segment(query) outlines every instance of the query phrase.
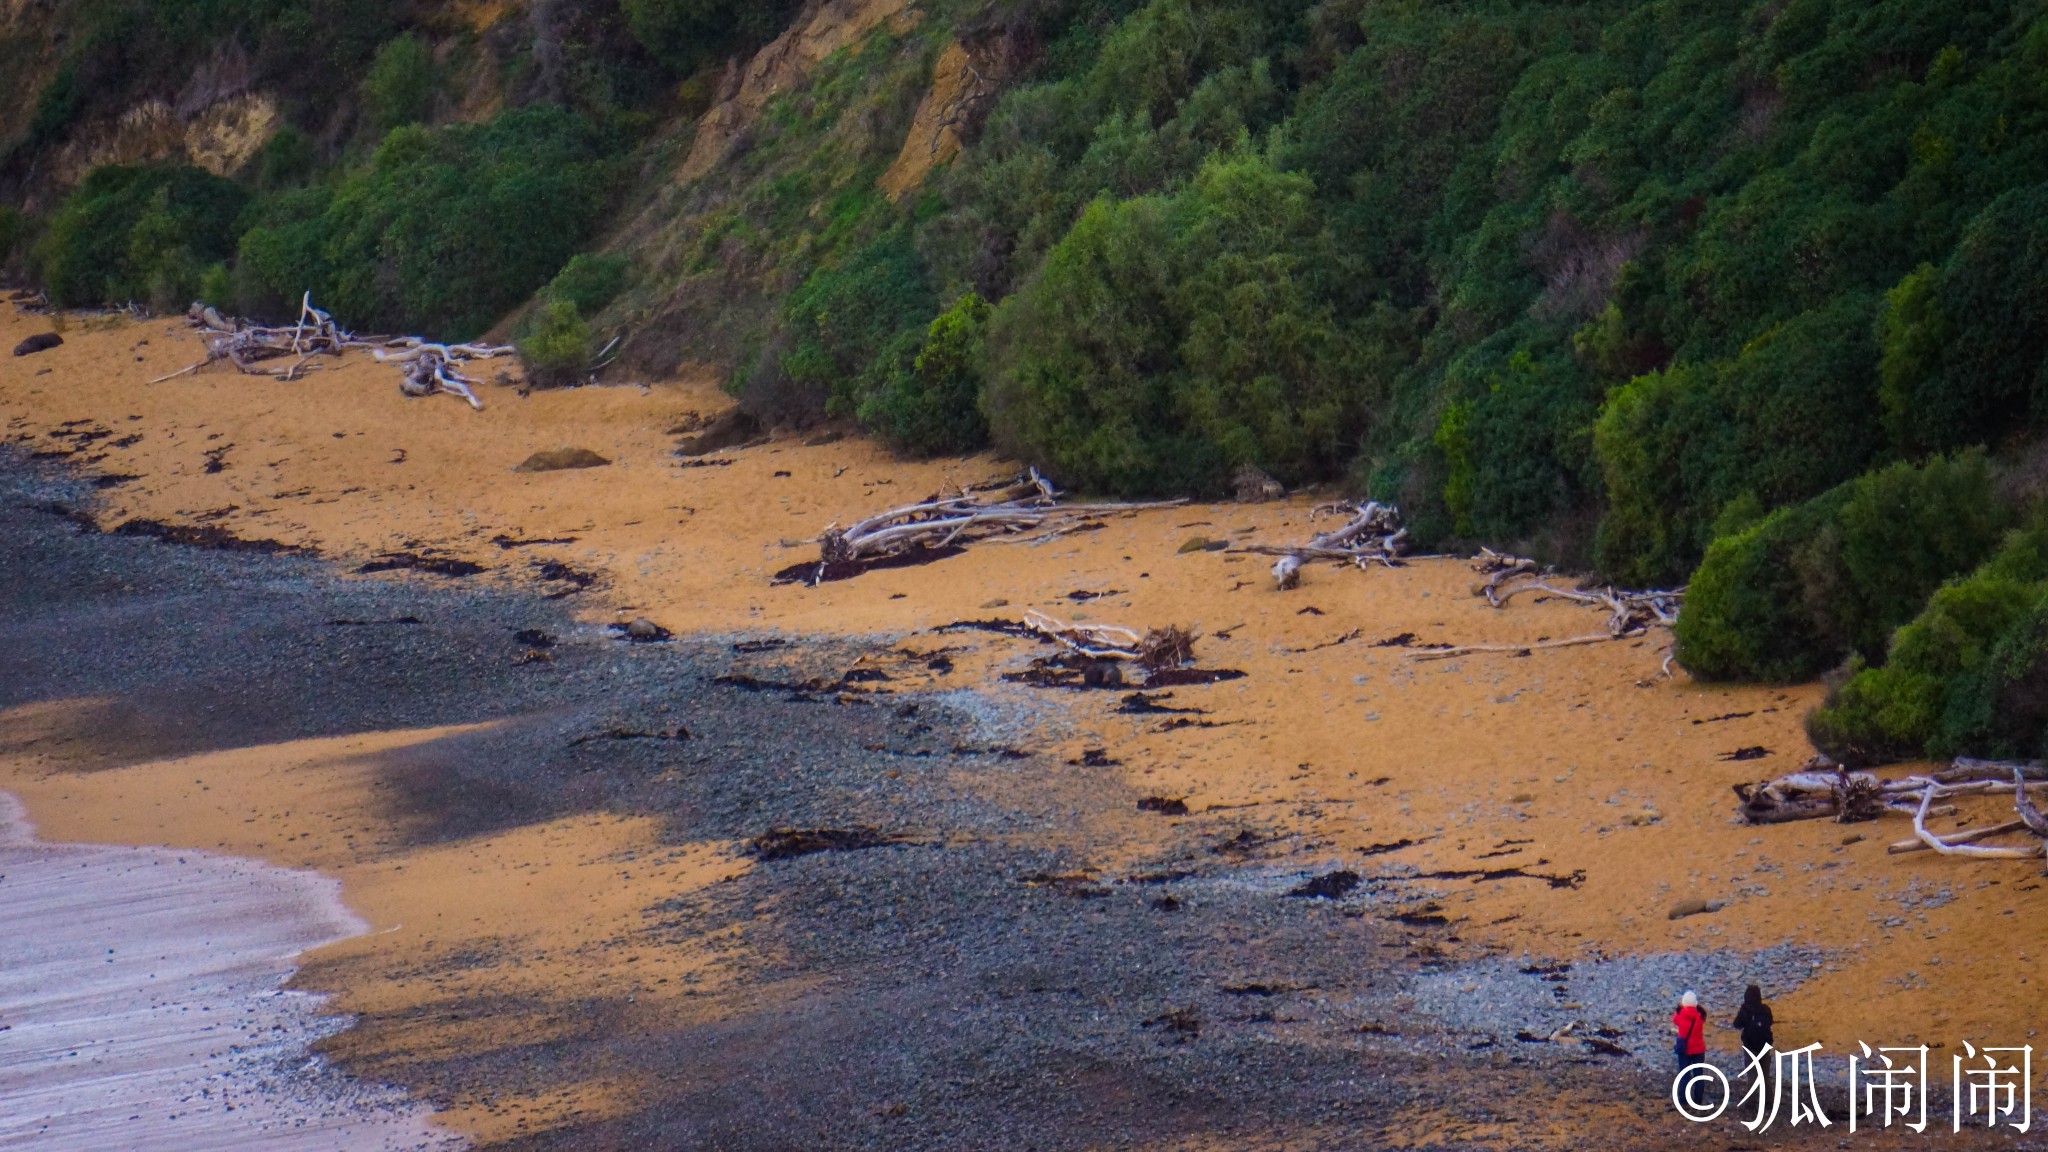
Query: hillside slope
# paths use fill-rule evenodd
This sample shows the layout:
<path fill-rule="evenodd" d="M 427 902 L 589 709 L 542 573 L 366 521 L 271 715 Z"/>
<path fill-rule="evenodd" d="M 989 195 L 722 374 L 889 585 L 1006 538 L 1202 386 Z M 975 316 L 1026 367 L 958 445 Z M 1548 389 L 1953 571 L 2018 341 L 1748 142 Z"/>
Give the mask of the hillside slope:
<path fill-rule="evenodd" d="M 709 0 L 416 4 L 353 0 L 50 0 L 9 5 L 0 32 L 9 102 L 0 245 L 61 304 L 205 299 L 251 315 L 282 310 L 307 289 L 357 327 L 518 334 L 535 378 L 574 380 L 619 336 L 617 371 L 661 375 L 689 361 L 722 365 L 745 404 L 771 421 L 851 420 L 913 454 L 997 446 L 1097 491 L 1217 491 L 1247 463 L 1292 484 L 1339 481 L 1401 503 L 1420 541 L 1478 537 L 1638 583 L 1682 581 L 1704 561 L 1680 656 L 1704 675 L 1807 677 L 1853 655 L 1873 677 L 1889 659 L 1892 633 L 2031 521 L 2041 470 L 2029 455 L 2048 392 L 2048 3 L 1773 0 L 1386 3 L 1358 0 L 839 0 L 749 6 Z M 1829 747 L 1864 757 L 1939 747 L 2035 751 L 2043 731 L 1945 715 L 1954 707 L 2048 717 L 2033 699 L 2048 603 L 2033 567 L 2009 560 L 2001 610 L 1970 616 L 1964 648 L 1848 694 Z"/>

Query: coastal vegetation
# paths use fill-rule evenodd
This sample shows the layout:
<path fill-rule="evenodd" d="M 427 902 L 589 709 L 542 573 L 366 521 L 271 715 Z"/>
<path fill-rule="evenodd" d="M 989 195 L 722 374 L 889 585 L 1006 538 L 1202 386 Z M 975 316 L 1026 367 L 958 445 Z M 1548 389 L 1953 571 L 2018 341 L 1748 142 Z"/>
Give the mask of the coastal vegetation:
<path fill-rule="evenodd" d="M 1220 495 L 1245 465 L 1292 485 L 1326 483 L 1400 506 L 1417 545 L 1479 540 L 1640 587 L 1690 581 L 1677 656 L 1696 676 L 1784 681 L 1839 671 L 1839 687 L 1812 724 L 1821 747 L 1851 758 L 2044 750 L 2048 721 L 2037 445 L 2048 406 L 2048 11 L 2039 0 L 1574 0 L 929 0 L 904 19 L 879 0 L 754 4 L 709 0 L 527 1 L 479 25 L 461 6 L 355 0 L 63 0 L 0 47 L 34 85 L 0 135 L 0 260 L 65 305 L 207 303 L 278 319 L 309 290 L 346 325 L 461 340 L 495 329 L 518 339 L 538 382 L 577 380 L 616 337 L 627 367 L 658 373 L 691 359 L 727 365 L 740 402 L 765 422 L 850 421 L 912 455 L 998 447 L 1079 489 L 1121 496 Z M 249 93 L 268 94 L 280 121 L 243 162 L 208 166 L 181 152 L 49 175 L 144 100 L 200 112 Z M 951 52 L 974 78 L 940 109 L 958 154 L 916 136 Z M 827 56 L 797 68 L 793 42 L 748 60 L 795 24 L 829 38 L 858 23 Z"/>

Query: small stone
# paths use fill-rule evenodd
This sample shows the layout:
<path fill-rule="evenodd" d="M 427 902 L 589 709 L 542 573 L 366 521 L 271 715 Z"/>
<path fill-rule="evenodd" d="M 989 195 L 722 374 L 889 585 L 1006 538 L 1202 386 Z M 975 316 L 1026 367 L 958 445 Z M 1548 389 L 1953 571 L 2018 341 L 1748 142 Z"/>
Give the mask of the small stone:
<path fill-rule="evenodd" d="M 1717 912 L 1726 906 L 1723 901 L 1715 900 L 1708 900 L 1697 898 L 1690 898 L 1676 903 L 1668 914 L 1668 919 L 1675 920 L 1695 915 Z"/>
<path fill-rule="evenodd" d="M 985 610 L 997 609 L 1009 606 L 1010 602 L 1004 598 L 996 598 L 983 603 L 980 607 Z"/>
<path fill-rule="evenodd" d="M 1537 797 L 1532 793 L 1525 792 L 1521 792 L 1513 795 L 1510 802 L 1518 804 L 1534 802 Z"/>
<path fill-rule="evenodd" d="M 21 341 L 14 349 L 13 354 L 17 357 L 27 356 L 60 346 L 64 343 L 62 337 L 54 332 L 31 335 Z"/>
<path fill-rule="evenodd" d="M 1863 841 L 1866 837 L 1861 833 L 1852 833 L 1842 838 L 1841 844 L 1846 845 L 1852 845 Z"/>
<path fill-rule="evenodd" d="M 536 452 L 514 468 L 515 472 L 534 473 L 601 467 L 609 465 L 612 461 L 588 449 L 576 446 Z"/>
<path fill-rule="evenodd" d="M 1212 543 L 1208 538 L 1201 536 L 1187 538 L 1178 549 L 1178 554 L 1187 554 L 1207 550 Z"/>
<path fill-rule="evenodd" d="M 631 639 L 638 641 L 650 641 L 665 638 L 670 634 L 661 627 L 645 617 L 637 617 L 625 626 L 625 634 Z"/>

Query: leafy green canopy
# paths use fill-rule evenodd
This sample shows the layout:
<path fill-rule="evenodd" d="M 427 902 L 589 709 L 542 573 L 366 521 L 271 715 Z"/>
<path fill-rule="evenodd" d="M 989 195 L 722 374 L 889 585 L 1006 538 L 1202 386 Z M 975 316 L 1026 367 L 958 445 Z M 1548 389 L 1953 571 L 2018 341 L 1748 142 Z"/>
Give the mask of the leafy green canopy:
<path fill-rule="evenodd" d="M 1234 466 L 1252 462 L 1294 482 L 1342 467 L 1365 430 L 1370 376 L 1356 330 L 1338 319 L 1318 276 L 1330 264 L 1329 241 L 1308 178 L 1277 172 L 1263 160 L 1249 155 L 1213 160 L 1178 194 L 1091 203 L 1031 282 L 998 309 L 991 325 L 992 367 L 985 407 L 999 443 L 1046 463 L 1070 483 L 1112 491 L 1220 490 Z"/>
<path fill-rule="evenodd" d="M 1820 747 L 1852 764 L 1920 756 L 1942 758 L 1960 754 L 2031 757 L 2048 753 L 2048 530 L 2037 524 L 2017 533 L 1978 570 L 1941 588 L 1911 622 L 1897 632 L 1888 661 L 1879 668 L 1856 662 L 1848 679 L 1808 721 L 1809 732 Z"/>
<path fill-rule="evenodd" d="M 584 119 L 558 106 L 536 105 L 507 112 L 482 125 L 397 129 L 384 140 L 368 163 L 335 184 L 288 192 L 264 203 L 238 249 L 243 302 L 256 311 L 275 311 L 308 289 L 351 326 L 383 330 L 416 330 L 453 339 L 476 336 L 552 279 L 584 244 L 614 193 L 621 172 L 608 139 Z"/>
<path fill-rule="evenodd" d="M 52 301 L 63 307 L 133 301 L 179 310 L 197 296 L 205 269 L 234 252 L 237 220 L 250 198 L 241 186 L 190 167 L 106 167 L 94 170 L 53 216 L 36 252 L 39 274 Z"/>
<path fill-rule="evenodd" d="M 1691 582 L 1676 630 L 1678 658 L 1688 670 L 1706 677 L 1792 681 L 1818 674 L 1852 652 L 1865 663 L 1883 663 L 1894 630 L 1911 619 L 1941 582 L 1975 567 L 1993 551 L 2011 522 L 2011 510 L 1994 492 L 1990 467 L 1981 451 L 1935 459 L 1920 467 L 1899 463 L 1872 473 L 1716 539 Z"/>

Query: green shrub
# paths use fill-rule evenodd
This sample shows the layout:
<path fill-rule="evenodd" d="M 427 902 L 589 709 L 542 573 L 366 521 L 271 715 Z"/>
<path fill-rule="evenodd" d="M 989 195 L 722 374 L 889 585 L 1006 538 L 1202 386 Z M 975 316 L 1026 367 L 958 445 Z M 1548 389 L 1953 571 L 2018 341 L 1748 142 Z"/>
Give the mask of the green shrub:
<path fill-rule="evenodd" d="M 1451 404 L 1433 437 L 1450 467 L 1444 494 L 1461 534 L 1515 541 L 1550 524 L 1586 502 L 1598 489 L 1599 476 L 1593 460 L 1590 427 L 1600 404 L 1600 387 L 1573 360 L 1555 351 L 1541 353 L 1522 347 L 1488 369 L 1475 397 Z M 1445 385 L 1454 392 L 1466 390 L 1456 367 Z M 1475 354 L 1475 362 L 1493 358 Z"/>
<path fill-rule="evenodd" d="M 1677 366 L 1640 377 L 1609 395 L 1592 438 L 1606 484 L 1609 505 L 1599 543 L 1601 567 L 1628 583 L 1677 581 L 1700 556 L 1716 518 L 1728 502 L 1749 493 L 1769 509 L 1807 499 L 1862 472 L 1883 447 L 1876 408 L 1876 351 L 1872 331 L 1873 298 L 1852 295 L 1773 327 L 1728 360 Z"/>
<path fill-rule="evenodd" d="M 571 258 L 545 289 L 545 295 L 553 299 L 569 301 L 584 317 L 596 316 L 626 288 L 633 267 L 630 258 L 614 254 L 579 253 Z"/>
<path fill-rule="evenodd" d="M 938 304 L 906 231 L 897 227 L 839 260 L 823 263 L 788 297 L 783 310 L 784 331 L 790 347 L 778 356 L 775 366 L 795 396 L 815 398 L 798 404 L 800 408 L 821 407 L 829 416 L 858 417 L 870 409 L 870 400 L 890 388 L 890 380 L 908 373 Z M 775 417 L 796 416 L 795 412 L 761 413 Z"/>
<path fill-rule="evenodd" d="M 986 328 L 991 309 L 979 296 L 969 291 L 932 322 L 914 359 L 891 375 L 884 386 L 864 398 L 857 413 L 862 424 L 906 449 L 925 455 L 963 453 L 978 449 L 987 442 L 988 430 L 977 405 L 986 372 Z"/>
<path fill-rule="evenodd" d="M 426 121 L 429 116 L 437 89 L 436 65 L 428 44 L 408 32 L 387 42 L 379 49 L 361 84 L 367 126 L 379 137 L 400 126 Z"/>
<path fill-rule="evenodd" d="M 591 330 L 574 303 L 566 299 L 554 298 L 545 301 L 524 335 L 517 342 L 517 348 L 529 380 L 541 386 L 558 386 L 581 381 L 588 373 L 592 357 L 593 341 Z"/>
<path fill-rule="evenodd" d="M 1809 719 L 1808 728 L 1818 747 L 1852 764 L 1923 756 L 1984 755 L 2032 755 L 2041 751 L 2048 705 L 2041 692 L 2048 683 L 2048 534 L 2038 527 L 2019 532 L 1977 572 L 1942 587 L 1914 620 L 1899 630 L 1883 667 L 1856 666 L 1849 677 Z"/>
<path fill-rule="evenodd" d="M 1790 681 L 1817 674 L 1853 652 L 1868 665 L 1883 664 L 1893 631 L 1910 620 L 1942 582 L 1975 566 L 1991 553 L 2011 521 L 2009 509 L 1994 495 L 1990 467 L 1980 451 L 1949 459 L 1937 458 L 1918 468 L 1901 463 L 1875 472 L 1715 541 L 1690 584 L 1676 631 L 1678 659 L 1690 670 L 1705 677 Z"/>
<path fill-rule="evenodd" d="M 1882 330 L 1884 411 L 1892 437 L 1906 450 L 1943 450 L 1991 439 L 2004 430 L 2033 424 L 2048 416 L 2048 184 L 2039 184 L 2000 195 L 1971 221 L 1943 268 L 1923 265 L 1889 292 Z"/>
<path fill-rule="evenodd" d="M 1313 184 L 1249 156 L 1211 161 L 1188 187 L 1175 195 L 1093 203 L 1047 259 L 1037 278 L 998 308 L 991 325 L 991 375 L 984 408 L 998 445 L 1050 468 L 1068 484 L 1111 492 L 1219 491 L 1236 466 L 1251 462 L 1292 483 L 1335 473 L 1352 452 L 1365 425 L 1371 378 L 1351 330 L 1337 319 L 1312 274 L 1329 241 L 1312 199 Z"/>
<path fill-rule="evenodd" d="M 293 125 L 285 124 L 262 146 L 256 162 L 256 180 L 258 187 L 267 191 L 275 191 L 304 182 L 313 175 L 318 165 L 318 159 L 311 141 Z"/>
<path fill-rule="evenodd" d="M 234 252 L 238 221 L 249 195 L 239 186 L 193 167 L 107 167 L 94 170 L 54 213 L 35 254 L 39 275 L 53 303 L 67 307 L 145 301 L 161 309 L 181 309 L 197 294 L 203 270 Z"/>
<path fill-rule="evenodd" d="M 248 303 L 291 304 L 308 288 L 345 323 L 360 329 L 416 332 L 458 340 L 479 334 L 555 276 L 594 228 L 621 175 L 611 140 L 582 118 L 559 106 L 537 105 L 506 112 L 486 123 L 433 129 L 411 126 L 393 130 L 366 165 L 351 172 L 334 188 L 290 192 L 260 206 L 240 246 L 243 296 Z"/>
<path fill-rule="evenodd" d="M 1806 576 L 1828 571 L 1814 556 L 1814 541 L 1827 531 L 1840 496 L 1832 494 L 1805 505 L 1781 509 L 1741 533 L 1714 541 L 1698 571 L 1693 574 L 1675 631 L 1677 659 L 1692 674 L 1710 679 L 1750 679 L 1779 682 L 1804 679 L 1832 665 L 1841 657 L 1810 612 L 1805 596 Z"/>

